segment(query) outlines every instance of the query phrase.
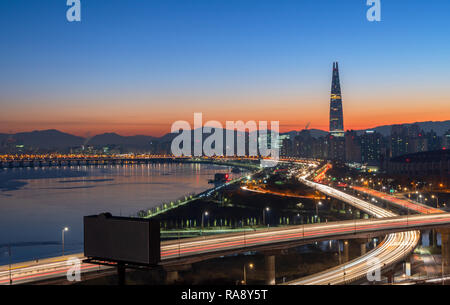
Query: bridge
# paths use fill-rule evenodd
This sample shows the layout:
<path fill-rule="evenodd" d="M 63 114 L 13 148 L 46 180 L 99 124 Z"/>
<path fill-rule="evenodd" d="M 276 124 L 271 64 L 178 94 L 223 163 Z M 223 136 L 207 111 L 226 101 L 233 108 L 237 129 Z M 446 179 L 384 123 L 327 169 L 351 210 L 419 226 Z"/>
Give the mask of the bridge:
<path fill-rule="evenodd" d="M 184 157 L 162 156 L 143 155 L 133 156 L 93 156 L 87 155 L 85 156 L 46 156 L 26 157 L 22 156 L 13 158 L 4 156 L 0 158 L 0 168 L 19 168 L 50 167 L 75 166 L 82 166 L 121 165 L 127 165 L 161 163 L 172 163 L 176 162 L 193 163 L 212 163 L 222 165 L 243 167 L 249 169 L 259 168 L 259 165 L 255 164 L 239 162 L 239 159 L 199 158 Z M 246 161 L 258 161 L 258 159 L 246 159 Z"/>
<path fill-rule="evenodd" d="M 387 234 L 395 235 L 388 238 L 384 251 L 399 245 L 408 246 L 408 239 L 410 234 L 415 239 L 418 234 L 410 231 L 434 227 L 443 227 L 450 226 L 450 212 L 441 214 L 419 215 L 410 215 L 376 219 L 364 219 L 295 226 L 284 228 L 273 228 L 251 232 L 224 234 L 217 236 L 210 236 L 182 239 L 178 241 L 166 241 L 161 243 L 161 266 L 168 267 L 190 264 L 200 261 L 229 254 L 251 251 L 266 251 L 310 243 L 315 241 L 326 240 L 360 238 L 368 238 Z M 11 271 L 13 280 L 22 282 L 39 280 L 47 277 L 60 268 L 61 272 L 53 274 L 60 275 L 66 270 L 65 261 L 61 261 L 24 268 L 16 268 Z M 9 283 L 9 270 L 4 266 L 0 272 L 0 284 Z M 81 267 L 86 271 L 92 271 L 99 267 L 84 262 Z M 398 237 L 392 232 L 403 232 Z M 73 256 L 83 257 L 79 254 Z"/>
<path fill-rule="evenodd" d="M 175 162 L 198 163 L 212 163 L 222 165 L 243 167 L 250 169 L 255 169 L 260 168 L 259 163 L 263 158 L 257 156 L 229 157 L 202 157 L 182 156 L 178 157 L 171 155 L 138 154 L 134 155 L 127 154 L 121 155 L 95 155 L 73 154 L 69 155 L 53 154 L 22 154 L 20 155 L 0 155 L 0 168 L 46 167 L 61 166 L 104 165 L 122 165 L 143 164 L 160 163 Z M 317 164 L 317 161 L 294 158 L 280 158 L 278 162 L 305 162 Z"/>

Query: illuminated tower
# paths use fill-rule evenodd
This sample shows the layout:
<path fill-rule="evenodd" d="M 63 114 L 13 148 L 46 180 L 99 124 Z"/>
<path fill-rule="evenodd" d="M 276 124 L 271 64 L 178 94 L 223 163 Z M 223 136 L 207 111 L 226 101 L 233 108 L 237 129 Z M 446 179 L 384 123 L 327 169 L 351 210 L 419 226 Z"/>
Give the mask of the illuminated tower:
<path fill-rule="evenodd" d="M 332 136 L 337 137 L 343 137 L 344 135 L 343 117 L 342 100 L 340 84 L 338 62 L 334 62 L 333 64 L 332 85 L 331 89 L 330 112 L 330 125 L 329 130 Z"/>
<path fill-rule="evenodd" d="M 339 76 L 339 72 L 338 63 L 334 61 L 333 65 L 332 84 L 331 92 L 330 109 L 330 125 L 328 139 L 328 159 L 340 162 L 345 162 L 345 142 L 343 120 L 342 100 Z"/>

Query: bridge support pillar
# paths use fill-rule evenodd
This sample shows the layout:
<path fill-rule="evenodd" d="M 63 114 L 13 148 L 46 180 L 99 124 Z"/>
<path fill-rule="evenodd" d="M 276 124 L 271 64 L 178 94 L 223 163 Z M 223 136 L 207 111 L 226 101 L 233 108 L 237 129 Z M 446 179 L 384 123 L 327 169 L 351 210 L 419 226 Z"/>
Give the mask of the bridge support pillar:
<path fill-rule="evenodd" d="M 265 281 L 266 285 L 275 285 L 275 272 L 276 274 L 275 265 L 275 255 L 266 255 L 265 258 Z"/>
<path fill-rule="evenodd" d="M 344 240 L 343 245 L 343 263 L 345 263 L 349 261 L 349 242 L 348 240 Z"/>
<path fill-rule="evenodd" d="M 437 233 L 436 229 L 432 229 L 430 232 L 431 237 L 430 238 L 430 244 L 432 244 L 432 247 L 435 248 L 437 247 Z"/>
<path fill-rule="evenodd" d="M 122 286 L 125 285 L 126 282 L 125 277 L 126 269 L 124 264 L 122 263 L 118 263 L 117 266 L 118 281 L 118 285 Z"/>
<path fill-rule="evenodd" d="M 359 238 L 361 239 L 355 239 L 355 241 L 357 241 L 360 246 L 360 252 L 361 256 L 365 255 L 367 251 L 367 246 L 366 248 L 368 240 L 369 239 L 363 238 Z"/>
<path fill-rule="evenodd" d="M 395 279 L 394 277 L 395 275 L 395 266 L 389 269 L 384 272 L 384 276 L 386 276 L 388 284 L 393 284 Z"/>
<path fill-rule="evenodd" d="M 446 275 L 450 273 L 450 228 L 442 228 L 444 229 L 439 229 L 439 231 L 441 235 L 441 241 L 442 245 L 441 249 L 442 257 L 442 266 L 444 274 Z"/>
<path fill-rule="evenodd" d="M 362 243 L 360 244 L 360 248 L 361 256 L 362 256 L 366 254 L 366 243 Z"/>
<path fill-rule="evenodd" d="M 165 275 L 165 280 L 166 284 L 171 284 L 175 283 L 180 280 L 180 276 L 179 272 L 188 270 L 192 268 L 192 264 L 187 264 L 183 265 L 178 265 L 164 266 Z"/>
<path fill-rule="evenodd" d="M 377 246 L 377 241 L 380 240 L 380 237 L 376 237 L 372 239 L 373 247 L 376 248 Z"/>
<path fill-rule="evenodd" d="M 179 274 L 178 270 L 173 270 L 169 271 L 166 271 L 166 284 L 172 284 L 178 281 L 179 279 Z"/>

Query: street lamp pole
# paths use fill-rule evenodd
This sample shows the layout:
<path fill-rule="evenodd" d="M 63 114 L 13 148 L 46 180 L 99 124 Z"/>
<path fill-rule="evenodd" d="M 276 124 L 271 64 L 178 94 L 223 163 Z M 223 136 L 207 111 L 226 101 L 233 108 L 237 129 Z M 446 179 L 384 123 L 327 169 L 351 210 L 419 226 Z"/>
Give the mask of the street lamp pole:
<path fill-rule="evenodd" d="M 244 264 L 243 269 L 243 284 L 246 285 L 247 283 L 246 265 L 247 264 Z M 254 266 L 253 263 L 250 263 L 249 266 L 250 269 L 253 269 Z"/>
<path fill-rule="evenodd" d="M 341 252 L 340 247 L 340 242 L 338 239 L 337 243 L 338 247 L 338 254 L 339 260 L 339 264 L 342 264 Z"/>
<path fill-rule="evenodd" d="M 410 214 L 409 209 L 409 204 L 407 207 L 407 228 L 409 225 L 408 223 L 409 219 L 409 212 Z"/>
<path fill-rule="evenodd" d="M 321 206 L 322 204 L 321 200 L 320 202 L 319 200 L 318 203 L 316 205 L 316 211 L 317 219 L 319 217 L 318 212 L 319 214 L 318 210 L 318 206 Z"/>
<path fill-rule="evenodd" d="M 9 244 L 8 247 L 9 263 L 9 282 L 11 286 L 12 284 L 12 278 L 11 263 L 11 244 Z"/>
<path fill-rule="evenodd" d="M 270 209 L 269 207 L 265 207 L 267 208 L 263 209 L 263 225 L 266 225 L 266 212 L 267 214 L 270 210 Z"/>
<path fill-rule="evenodd" d="M 201 228 L 203 232 L 204 226 L 204 216 L 208 216 L 208 212 L 206 211 L 202 213 L 202 217 Z"/>
<path fill-rule="evenodd" d="M 62 229 L 62 256 L 64 256 L 64 240 L 65 232 L 69 230 L 68 227 L 66 227 Z"/>
<path fill-rule="evenodd" d="M 432 195 L 431 198 L 436 199 L 436 208 L 439 208 L 438 196 Z"/>

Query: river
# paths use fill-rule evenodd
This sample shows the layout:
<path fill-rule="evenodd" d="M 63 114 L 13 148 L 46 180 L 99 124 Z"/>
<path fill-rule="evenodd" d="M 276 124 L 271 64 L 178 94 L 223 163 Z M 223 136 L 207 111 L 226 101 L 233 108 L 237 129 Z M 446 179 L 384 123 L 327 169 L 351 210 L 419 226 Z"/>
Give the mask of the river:
<path fill-rule="evenodd" d="M 160 163 L 156 164 L 132 165 L 19 168 L 0 170 L 0 265 L 7 264 L 9 260 L 8 244 L 11 244 L 11 261 L 16 262 L 61 255 L 62 251 L 61 243 L 63 227 L 70 228 L 65 234 L 65 253 L 77 253 L 83 251 L 83 216 L 106 212 L 110 212 L 114 215 L 135 216 L 139 210 L 153 207 L 163 202 L 169 202 L 189 194 L 201 192 L 214 186 L 207 183 L 217 172 L 230 173 L 231 168 L 208 164 Z M 231 174 L 232 179 L 240 174 Z"/>

